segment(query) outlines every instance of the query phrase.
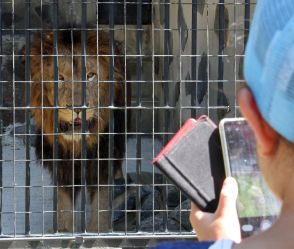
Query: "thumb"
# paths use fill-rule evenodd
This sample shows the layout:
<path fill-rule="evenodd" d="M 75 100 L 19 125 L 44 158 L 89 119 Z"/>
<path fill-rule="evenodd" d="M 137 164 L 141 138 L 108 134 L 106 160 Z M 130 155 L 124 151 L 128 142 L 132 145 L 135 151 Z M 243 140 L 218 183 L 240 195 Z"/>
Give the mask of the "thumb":
<path fill-rule="evenodd" d="M 235 179 L 231 177 L 229 177 L 225 179 L 220 195 L 220 197 L 218 207 L 216 213 L 220 216 L 224 216 L 228 215 L 230 216 L 233 214 L 237 214 L 236 207 L 236 202 L 238 194 L 238 187 L 237 183 Z"/>

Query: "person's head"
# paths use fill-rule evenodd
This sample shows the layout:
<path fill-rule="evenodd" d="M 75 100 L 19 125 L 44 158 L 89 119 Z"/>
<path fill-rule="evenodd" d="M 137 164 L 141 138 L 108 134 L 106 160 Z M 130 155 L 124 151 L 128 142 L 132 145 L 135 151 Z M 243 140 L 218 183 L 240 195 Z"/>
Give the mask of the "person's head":
<path fill-rule="evenodd" d="M 254 131 L 257 142 L 257 152 L 261 169 L 266 180 L 273 191 L 281 200 L 283 197 L 285 183 L 290 180 L 294 172 L 294 0 L 259 0 L 257 4 L 245 53 L 244 73 L 249 89 L 242 89 L 239 94 L 239 100 L 241 111 Z"/>

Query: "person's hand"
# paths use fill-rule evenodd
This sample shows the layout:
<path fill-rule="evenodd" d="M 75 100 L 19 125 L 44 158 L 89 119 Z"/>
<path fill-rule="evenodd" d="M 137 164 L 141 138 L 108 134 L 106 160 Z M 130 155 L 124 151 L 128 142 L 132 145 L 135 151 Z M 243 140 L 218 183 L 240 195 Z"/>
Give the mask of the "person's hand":
<path fill-rule="evenodd" d="M 217 210 L 214 214 L 203 212 L 193 203 L 191 203 L 190 221 L 200 241 L 206 240 L 207 241 L 213 241 L 221 239 L 229 239 L 234 241 L 237 243 L 241 242 L 241 237 L 240 226 L 237 213 L 236 206 L 236 201 L 238 194 L 238 187 L 236 182 L 234 178 L 228 177 L 224 182 L 220 195 L 220 198 Z"/>

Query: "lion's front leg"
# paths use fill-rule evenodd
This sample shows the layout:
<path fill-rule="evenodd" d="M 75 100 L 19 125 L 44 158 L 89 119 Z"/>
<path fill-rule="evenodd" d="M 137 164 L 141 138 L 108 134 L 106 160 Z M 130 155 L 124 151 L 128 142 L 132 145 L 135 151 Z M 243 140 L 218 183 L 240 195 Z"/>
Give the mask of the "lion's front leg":
<path fill-rule="evenodd" d="M 88 229 L 86 229 L 90 232 L 107 232 L 109 228 L 109 206 L 108 191 L 108 187 L 99 187 L 99 192 L 98 194 L 98 189 L 92 194 L 91 203 L 91 208 L 92 210 L 91 215 L 91 219 L 88 225 Z M 98 206 L 99 204 L 99 208 L 98 210 Z"/>
<path fill-rule="evenodd" d="M 58 187 L 57 207 L 58 211 L 58 219 L 57 217 L 58 225 L 58 231 L 61 232 L 73 232 L 73 205 L 71 195 L 71 191 L 61 187 Z"/>

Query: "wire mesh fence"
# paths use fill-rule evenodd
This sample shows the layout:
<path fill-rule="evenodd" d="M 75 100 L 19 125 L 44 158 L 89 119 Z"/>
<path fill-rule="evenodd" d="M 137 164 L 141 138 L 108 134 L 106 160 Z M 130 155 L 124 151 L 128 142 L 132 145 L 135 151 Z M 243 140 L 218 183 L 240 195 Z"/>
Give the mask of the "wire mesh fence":
<path fill-rule="evenodd" d="M 0 1 L 0 117 L 1 124 L 0 175 L 0 236 L 4 238 L 41 238 L 87 236 L 127 236 L 132 237 L 195 236 L 188 221 L 190 201 L 152 165 L 152 159 L 179 128 L 187 118 L 206 114 L 216 122 L 225 117 L 239 116 L 236 92 L 244 83 L 242 75 L 242 60 L 251 18 L 255 5 L 254 0 L 141 0 L 116 1 L 80 0 L 64 1 L 52 0 Z"/>

